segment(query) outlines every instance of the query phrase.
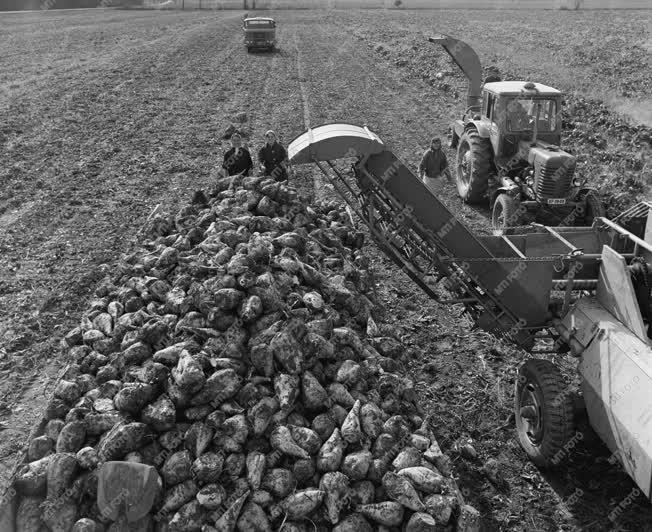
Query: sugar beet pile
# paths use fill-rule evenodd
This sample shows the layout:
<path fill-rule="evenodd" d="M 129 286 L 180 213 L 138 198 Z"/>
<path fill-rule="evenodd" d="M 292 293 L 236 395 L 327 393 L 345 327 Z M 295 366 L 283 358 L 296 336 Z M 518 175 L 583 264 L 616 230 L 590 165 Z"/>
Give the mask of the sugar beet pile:
<path fill-rule="evenodd" d="M 97 466 L 105 461 L 126 460 L 155 466 L 164 485 L 149 515 L 130 530 L 206 531 L 327 530 L 363 532 L 369 530 L 473 530 L 477 526 L 478 512 L 461 502 L 449 461 L 436 442 L 429 419 L 423 419 L 412 382 L 400 375 L 401 342 L 373 322 L 373 283 L 367 260 L 360 250 L 364 239 L 337 204 L 320 203 L 312 206 L 291 187 L 261 177 L 221 179 L 210 193 L 199 192 L 176 216 L 154 218 L 147 242 L 124 260 L 112 279 L 102 284 L 83 322 L 66 336 L 71 363 L 47 407 L 45 432 L 30 442 L 27 463 L 20 468 L 13 484 L 20 497 L 17 514 L 18 531 L 101 531 L 118 529 L 97 506 Z"/>

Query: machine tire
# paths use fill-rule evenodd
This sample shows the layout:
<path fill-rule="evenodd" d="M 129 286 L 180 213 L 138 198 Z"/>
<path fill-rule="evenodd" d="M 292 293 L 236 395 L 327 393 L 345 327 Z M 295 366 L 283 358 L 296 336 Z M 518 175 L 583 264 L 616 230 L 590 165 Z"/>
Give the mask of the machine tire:
<path fill-rule="evenodd" d="M 588 191 L 584 197 L 584 214 L 583 221 L 585 225 L 591 226 L 595 218 L 601 217 L 605 217 L 605 210 L 603 205 L 596 193 L 592 191 Z"/>
<path fill-rule="evenodd" d="M 519 210 L 519 202 L 508 194 L 502 193 L 496 199 L 492 211 L 492 225 L 494 230 L 502 231 L 509 227 L 519 226 L 521 222 L 521 216 Z"/>
<path fill-rule="evenodd" d="M 521 445 L 528 456 L 537 466 L 544 468 L 556 466 L 566 458 L 570 450 L 568 444 L 572 437 L 575 426 L 574 419 L 574 408 L 571 394 L 567 393 L 565 384 L 560 371 L 557 366 L 546 360 L 540 359 L 529 359 L 519 369 L 515 389 L 515 414 L 517 434 Z M 525 413 L 530 415 L 535 412 L 537 420 L 533 427 L 529 421 L 524 420 L 524 409 L 532 408 Z M 532 399 L 533 406 L 528 400 Z"/>
<path fill-rule="evenodd" d="M 459 196 L 467 203 L 480 203 L 486 200 L 486 194 L 490 176 L 493 171 L 492 166 L 492 149 L 489 139 L 481 138 L 475 128 L 465 131 L 458 142 L 456 161 L 456 179 Z"/>

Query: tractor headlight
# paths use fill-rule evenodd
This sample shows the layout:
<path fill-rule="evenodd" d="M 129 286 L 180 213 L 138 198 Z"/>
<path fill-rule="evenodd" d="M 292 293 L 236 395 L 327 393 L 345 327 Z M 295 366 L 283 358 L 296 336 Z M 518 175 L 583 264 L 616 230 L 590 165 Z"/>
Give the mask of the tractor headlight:
<path fill-rule="evenodd" d="M 581 186 L 581 182 L 579 178 L 574 178 L 572 182 L 573 186 L 575 187 L 579 187 Z"/>

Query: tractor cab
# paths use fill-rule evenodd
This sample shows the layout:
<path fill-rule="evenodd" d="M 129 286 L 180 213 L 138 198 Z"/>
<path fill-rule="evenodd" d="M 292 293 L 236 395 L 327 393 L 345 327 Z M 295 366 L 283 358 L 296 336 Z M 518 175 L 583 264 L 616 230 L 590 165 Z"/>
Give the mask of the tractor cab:
<path fill-rule="evenodd" d="M 493 148 L 498 160 L 512 158 L 522 149 L 539 141 L 546 144 L 559 147 L 561 143 L 561 93 L 556 89 L 537 83 L 518 81 L 501 81 L 483 84 L 480 118 L 487 128 Z M 523 140 L 527 146 L 519 146 Z"/>

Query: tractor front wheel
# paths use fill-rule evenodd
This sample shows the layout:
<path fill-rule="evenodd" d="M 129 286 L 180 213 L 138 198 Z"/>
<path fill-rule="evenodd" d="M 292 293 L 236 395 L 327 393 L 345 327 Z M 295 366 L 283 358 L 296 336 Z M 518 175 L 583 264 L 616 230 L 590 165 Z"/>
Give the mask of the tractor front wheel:
<path fill-rule="evenodd" d="M 603 217 L 605 216 L 605 210 L 603 205 L 596 193 L 592 191 L 588 191 L 584 197 L 584 222 L 586 226 L 591 226 L 596 218 Z"/>
<path fill-rule="evenodd" d="M 486 194 L 493 166 L 492 161 L 492 148 L 489 139 L 481 138 L 475 129 L 471 129 L 463 133 L 458 142 L 456 161 L 456 177 L 458 192 L 461 198 L 467 203 L 479 203 L 486 200 Z"/>
<path fill-rule="evenodd" d="M 494 204 L 492 212 L 492 223 L 494 230 L 500 231 L 504 231 L 506 228 L 520 225 L 521 221 L 520 203 L 515 199 L 507 194 L 503 193 L 498 195 Z"/>
<path fill-rule="evenodd" d="M 574 428 L 573 403 L 572 396 L 567 389 L 560 371 L 557 366 L 546 360 L 540 359 L 529 359 L 519 369 L 515 389 L 515 416 L 517 433 L 521 445 L 530 459 L 539 467 L 552 467 L 557 465 L 569 455 Z"/>

